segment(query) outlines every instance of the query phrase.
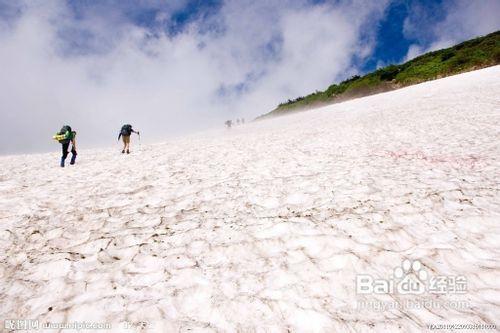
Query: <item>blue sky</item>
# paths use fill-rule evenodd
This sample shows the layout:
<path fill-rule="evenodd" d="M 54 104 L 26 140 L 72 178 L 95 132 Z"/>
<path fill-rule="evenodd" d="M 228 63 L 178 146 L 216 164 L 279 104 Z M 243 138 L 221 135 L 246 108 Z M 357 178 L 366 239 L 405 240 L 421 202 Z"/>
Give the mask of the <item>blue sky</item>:
<path fill-rule="evenodd" d="M 386 65 L 394 63 L 399 63 L 405 60 L 406 56 L 411 45 L 420 42 L 415 36 L 407 36 L 404 31 L 405 20 L 409 18 L 412 14 L 412 10 L 417 7 L 421 7 L 424 10 L 418 14 L 426 17 L 426 24 L 431 25 L 442 20 L 446 13 L 445 3 L 439 0 L 426 0 L 410 1 L 400 0 L 391 2 L 386 10 L 386 15 L 380 22 L 377 30 L 376 43 L 372 56 L 363 64 L 362 71 L 370 71 L 381 65 Z M 424 40 L 420 41 L 424 44 L 429 41 Z"/>
<path fill-rule="evenodd" d="M 403 32 L 403 25 L 405 20 L 408 15 L 409 7 L 407 1 L 398 1 L 389 5 L 386 16 L 381 21 L 377 29 L 376 41 L 376 46 L 371 57 L 367 60 L 363 66 L 363 70 L 369 71 L 376 67 L 379 64 L 388 64 L 401 61 L 405 57 L 410 45 L 416 42 L 414 39 L 406 38 Z"/>
<path fill-rule="evenodd" d="M 282 101 L 324 89 L 332 83 L 393 63 L 403 62 L 425 52 L 449 46 L 467 39 L 500 30 L 500 0 L 381 0 L 377 1 L 357 0 L 168 0 L 63 0 L 42 2 L 31 0 L 0 0 L 0 64 L 4 72 L 0 79 L 0 121 L 5 129 L 0 132 L 0 153 L 8 152 L 50 150 L 52 143 L 35 139 L 49 135 L 64 122 L 80 129 L 83 146 L 103 145 L 114 138 L 114 132 L 108 128 L 126 122 L 144 130 L 150 140 L 159 140 L 172 135 L 218 126 L 227 119 L 241 117 L 249 119 L 269 111 Z M 26 128 L 33 136 L 16 136 L 16 128 Z"/>

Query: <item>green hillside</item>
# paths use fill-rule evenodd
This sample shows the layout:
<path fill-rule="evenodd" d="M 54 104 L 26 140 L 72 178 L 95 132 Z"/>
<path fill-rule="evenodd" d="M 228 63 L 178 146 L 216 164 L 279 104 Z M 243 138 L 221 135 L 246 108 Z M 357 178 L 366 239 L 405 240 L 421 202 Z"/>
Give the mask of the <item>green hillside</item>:
<path fill-rule="evenodd" d="M 400 65 L 390 65 L 363 76 L 354 76 L 347 80 L 330 86 L 325 91 L 320 91 L 279 104 L 277 108 L 259 118 L 284 114 L 294 111 L 300 111 L 386 91 L 392 90 L 419 83 L 486 67 L 500 64 L 500 30 L 485 36 L 469 40 L 452 47 L 427 53 Z"/>

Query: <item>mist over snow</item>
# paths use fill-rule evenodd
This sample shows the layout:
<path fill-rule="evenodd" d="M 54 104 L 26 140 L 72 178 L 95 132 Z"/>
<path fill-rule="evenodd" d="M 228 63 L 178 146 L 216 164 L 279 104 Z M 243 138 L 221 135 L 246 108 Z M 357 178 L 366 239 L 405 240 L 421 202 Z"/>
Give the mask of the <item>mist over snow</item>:
<path fill-rule="evenodd" d="M 206 2 L 198 8 L 190 1 L 103 1 L 90 4 L 84 1 L 0 1 L 0 124 L 0 154 L 58 150 L 51 137 L 63 124 L 70 124 L 77 130 L 80 147 L 111 146 L 122 123 L 131 123 L 142 132 L 144 140 L 150 141 L 221 125 L 224 120 L 244 117 L 248 120 L 267 112 L 286 99 L 303 95 L 359 72 L 364 60 L 369 58 L 377 42 L 377 29 L 392 2 L 340 1 L 311 2 L 303 0 Z"/>

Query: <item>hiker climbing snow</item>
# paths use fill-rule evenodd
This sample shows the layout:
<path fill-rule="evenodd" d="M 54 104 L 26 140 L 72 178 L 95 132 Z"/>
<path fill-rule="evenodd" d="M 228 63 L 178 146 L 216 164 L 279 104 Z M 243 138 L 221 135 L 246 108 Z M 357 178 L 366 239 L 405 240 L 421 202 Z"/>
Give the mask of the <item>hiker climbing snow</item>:
<path fill-rule="evenodd" d="M 61 130 L 52 137 L 62 144 L 62 156 L 60 162 L 60 167 L 65 167 L 65 161 L 68 155 L 68 149 L 71 142 L 72 145 L 71 151 L 72 157 L 70 163 L 71 165 L 75 164 L 77 154 L 76 149 L 76 132 L 72 130 L 69 125 L 66 125 L 61 128 Z"/>
<path fill-rule="evenodd" d="M 126 152 L 128 154 L 130 153 L 129 149 L 130 143 L 130 137 L 132 133 L 136 133 L 139 137 L 140 139 L 140 132 L 138 131 L 134 131 L 131 124 L 126 124 L 124 125 L 123 125 L 120 131 L 120 133 L 118 137 L 118 141 L 122 136 L 123 145 L 124 144 L 122 152 L 122 154 Z"/>

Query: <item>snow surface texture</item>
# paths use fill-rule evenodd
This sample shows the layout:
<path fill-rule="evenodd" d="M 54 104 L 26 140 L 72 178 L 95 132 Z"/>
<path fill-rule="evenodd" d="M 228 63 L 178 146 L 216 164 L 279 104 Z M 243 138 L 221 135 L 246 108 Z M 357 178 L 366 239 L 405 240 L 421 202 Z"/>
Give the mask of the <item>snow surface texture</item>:
<path fill-rule="evenodd" d="M 423 331 L 429 323 L 490 323 L 500 327 L 500 146 L 500 65 L 312 111 L 273 119 L 199 134 L 161 144 L 140 146 L 133 136 L 131 155 L 120 155 L 121 148 L 80 151 L 76 166 L 58 167 L 59 153 L 0 157 L 0 318 L 29 318 L 51 323 L 79 321 L 113 323 L 111 332 L 141 331 L 141 324 L 150 332 L 194 331 L 329 332 L 366 331 Z M 466 276 L 468 290 L 463 294 L 440 294 L 404 295 L 391 293 L 361 295 L 356 293 L 356 274 L 371 274 L 374 278 L 389 279 L 405 259 L 419 260 L 428 275 Z M 392 303 L 406 299 L 444 303 L 452 301 L 467 302 L 466 308 L 445 307 L 372 309 L 360 307 L 360 301 Z M 125 330 L 125 321 L 134 326 Z"/>

